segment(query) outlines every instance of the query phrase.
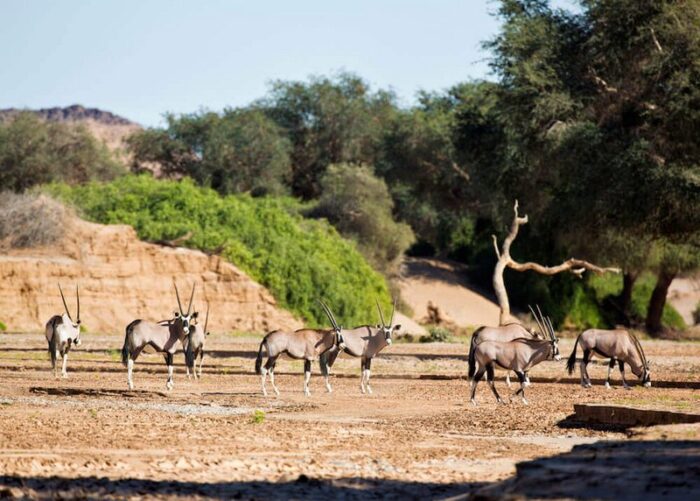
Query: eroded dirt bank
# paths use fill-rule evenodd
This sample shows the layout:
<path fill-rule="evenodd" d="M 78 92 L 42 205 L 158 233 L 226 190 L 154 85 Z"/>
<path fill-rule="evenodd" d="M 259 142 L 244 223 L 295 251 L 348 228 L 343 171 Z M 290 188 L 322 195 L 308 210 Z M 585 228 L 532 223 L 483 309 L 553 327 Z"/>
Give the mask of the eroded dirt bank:
<path fill-rule="evenodd" d="M 297 328 L 302 324 L 285 310 L 278 308 L 275 300 L 269 292 L 236 267 L 218 257 L 183 248 L 169 248 L 139 241 L 132 227 L 121 225 L 100 225 L 77 220 L 71 224 L 64 242 L 57 246 L 11 251 L 0 256 L 0 319 L 11 332 L 36 332 L 42 330 L 47 319 L 63 310 L 57 286 L 59 279 L 64 289 L 70 308 L 75 309 L 75 284 L 79 283 L 81 290 L 81 315 L 88 332 L 122 333 L 125 326 L 135 318 L 158 320 L 169 317 L 177 305 L 172 284 L 174 278 L 178 282 L 183 303 L 187 301 L 191 284 L 196 282 L 198 287 L 194 305 L 201 311 L 209 301 L 212 311 L 210 325 L 212 330 L 263 331 L 274 328 Z"/>

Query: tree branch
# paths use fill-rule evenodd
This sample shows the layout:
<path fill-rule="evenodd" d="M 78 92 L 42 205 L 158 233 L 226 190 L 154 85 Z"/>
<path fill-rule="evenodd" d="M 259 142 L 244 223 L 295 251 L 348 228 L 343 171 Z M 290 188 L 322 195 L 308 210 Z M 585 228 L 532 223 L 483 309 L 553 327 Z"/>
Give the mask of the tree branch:
<path fill-rule="evenodd" d="M 470 181 L 470 177 L 468 173 L 459 167 L 455 162 L 451 162 L 451 166 L 454 171 L 464 179 L 468 182 Z"/>
<path fill-rule="evenodd" d="M 554 275 L 566 271 L 568 271 L 580 277 L 587 270 L 598 274 L 602 274 L 608 272 L 617 273 L 621 272 L 620 268 L 614 267 L 600 267 L 586 261 L 572 258 L 556 266 L 546 266 L 533 262 L 519 263 L 510 259 L 506 266 L 517 271 L 526 271 L 531 270 L 544 275 Z"/>

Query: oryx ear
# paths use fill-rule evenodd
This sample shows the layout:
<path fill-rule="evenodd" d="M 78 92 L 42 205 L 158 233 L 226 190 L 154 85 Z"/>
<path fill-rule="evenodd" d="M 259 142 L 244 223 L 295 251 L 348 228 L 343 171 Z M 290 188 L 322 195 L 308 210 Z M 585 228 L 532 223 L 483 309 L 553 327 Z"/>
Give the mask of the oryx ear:
<path fill-rule="evenodd" d="M 198 312 L 194 312 L 191 316 L 191 320 L 193 320 L 197 318 L 198 316 Z"/>
<path fill-rule="evenodd" d="M 394 326 L 393 330 L 395 331 L 399 331 L 401 327 L 400 323 L 399 325 Z"/>
<path fill-rule="evenodd" d="M 180 315 L 181 314 L 177 311 L 175 311 L 174 314 L 175 318 L 178 318 Z"/>

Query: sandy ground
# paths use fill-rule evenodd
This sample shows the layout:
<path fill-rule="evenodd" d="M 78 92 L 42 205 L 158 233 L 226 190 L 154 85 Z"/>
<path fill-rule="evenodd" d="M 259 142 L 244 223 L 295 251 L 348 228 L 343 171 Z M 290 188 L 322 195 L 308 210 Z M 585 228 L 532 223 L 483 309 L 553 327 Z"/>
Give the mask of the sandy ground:
<path fill-rule="evenodd" d="M 126 375 L 118 359 L 119 337 L 85 334 L 83 345 L 70 354 L 68 379 L 53 379 L 42 335 L 4 334 L 0 336 L 0 495 L 39 497 L 155 497 L 280 498 L 393 496 L 439 498 L 472 493 L 513 476 L 518 462 L 568 453 L 574 446 L 602 440 L 631 441 L 628 430 L 580 428 L 570 417 L 575 402 L 612 402 L 700 411 L 700 344 L 659 341 L 643 343 L 654 368 L 654 387 L 622 390 L 616 373 L 614 389 L 583 389 L 564 372 L 564 362 L 547 362 L 532 370 L 533 386 L 528 389 L 529 407 L 514 399 L 509 405 L 497 405 L 485 383 L 477 389 L 478 407 L 468 405 L 465 344 L 394 344 L 372 364 L 372 396 L 362 396 L 359 390 L 359 360 L 342 358 L 336 363 L 332 394 L 326 393 L 315 365 L 310 398 L 302 396 L 301 362 L 281 361 L 277 368 L 280 397 L 263 397 L 252 369 L 257 339 L 212 335 L 201 381 L 186 380 L 179 355 L 174 391 L 165 392 L 165 368 L 159 355 L 148 355 L 136 362 L 135 391 L 126 392 Z M 589 369 L 594 380 L 605 377 L 606 368 L 600 363 Z M 699 427 L 689 427 L 683 435 L 696 441 Z M 572 340 L 562 340 L 562 353 L 569 354 Z M 502 379 L 496 385 L 503 395 L 509 394 Z"/>

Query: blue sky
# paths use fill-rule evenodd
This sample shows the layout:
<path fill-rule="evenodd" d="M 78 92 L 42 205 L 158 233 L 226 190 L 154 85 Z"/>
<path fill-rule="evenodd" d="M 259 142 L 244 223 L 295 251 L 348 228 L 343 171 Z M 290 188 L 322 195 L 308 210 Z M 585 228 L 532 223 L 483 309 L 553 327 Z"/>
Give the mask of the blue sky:
<path fill-rule="evenodd" d="M 393 88 L 404 105 L 411 105 L 418 90 L 441 90 L 461 81 L 488 77 L 487 55 L 479 45 L 498 31 L 498 21 L 489 15 L 498 4 L 487 0 L 357 0 L 353 1 L 291 0 L 222 1 L 130 0 L 1 0 L 0 9 L 0 108 L 65 106 L 76 103 L 108 110 L 149 126 L 159 125 L 163 112 L 185 113 L 203 109 L 220 110 L 227 106 L 242 106 L 264 95 L 271 80 L 298 80 L 313 75 L 329 75 L 344 69 L 365 77 L 374 88 Z M 567 5 L 571 0 L 559 0 L 556 4 Z"/>

